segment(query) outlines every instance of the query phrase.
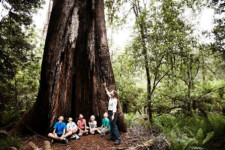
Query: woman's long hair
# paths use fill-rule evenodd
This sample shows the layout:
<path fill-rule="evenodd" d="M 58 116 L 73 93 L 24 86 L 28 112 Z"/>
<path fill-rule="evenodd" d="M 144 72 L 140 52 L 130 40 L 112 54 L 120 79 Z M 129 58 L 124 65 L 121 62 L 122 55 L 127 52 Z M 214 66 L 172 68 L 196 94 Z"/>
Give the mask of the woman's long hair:
<path fill-rule="evenodd" d="M 118 100 L 118 94 L 116 90 L 113 90 L 114 98 L 117 98 Z"/>

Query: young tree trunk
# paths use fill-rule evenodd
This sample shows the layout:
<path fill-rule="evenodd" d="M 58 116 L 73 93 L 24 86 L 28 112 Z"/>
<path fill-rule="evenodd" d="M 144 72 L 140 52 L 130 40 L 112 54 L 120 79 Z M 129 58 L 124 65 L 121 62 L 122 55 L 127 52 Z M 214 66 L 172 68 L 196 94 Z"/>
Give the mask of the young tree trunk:
<path fill-rule="evenodd" d="M 114 77 L 107 42 L 106 30 L 104 12 L 104 0 L 54 0 L 53 7 L 48 30 L 45 46 L 42 67 L 40 86 L 38 97 L 36 102 L 32 109 L 24 116 L 17 126 L 17 129 L 21 130 L 22 124 L 25 124 L 38 133 L 45 133 L 49 131 L 57 120 L 58 116 L 62 115 L 66 117 L 72 116 L 76 121 L 81 112 L 88 121 L 91 114 L 96 116 L 99 122 L 107 108 L 108 104 L 108 98 L 102 85 L 105 81 L 110 89 L 116 89 Z M 126 131 L 126 125 L 121 107 L 119 102 L 118 109 L 118 124 L 120 131 Z"/>
<path fill-rule="evenodd" d="M 152 118 L 153 120 L 152 115 L 153 115 L 152 112 L 152 95 L 153 91 L 152 93 L 151 80 L 151 76 L 149 67 L 148 58 L 147 48 L 145 38 L 145 24 L 143 20 L 142 21 L 138 23 L 139 31 L 141 38 L 142 54 L 144 57 L 144 65 L 146 73 L 147 85 L 147 95 L 148 107 L 147 105 L 149 118 L 150 123 L 152 123 Z M 139 0 L 136 5 L 133 6 L 134 13 L 136 18 L 136 20 L 140 19 L 140 15 L 142 12 L 140 10 L 141 8 L 139 4 Z"/>
<path fill-rule="evenodd" d="M 18 89 L 17 84 L 18 82 L 16 77 L 15 75 L 14 82 L 14 93 L 16 108 L 18 112 L 20 109 L 18 98 L 18 91 L 17 87 Z"/>

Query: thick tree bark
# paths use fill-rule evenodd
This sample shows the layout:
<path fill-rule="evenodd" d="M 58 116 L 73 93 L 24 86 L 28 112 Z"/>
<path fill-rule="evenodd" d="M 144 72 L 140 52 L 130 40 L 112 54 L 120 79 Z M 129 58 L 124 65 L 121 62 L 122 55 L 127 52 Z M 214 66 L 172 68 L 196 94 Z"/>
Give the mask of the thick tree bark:
<path fill-rule="evenodd" d="M 40 86 L 38 97 L 34 106 L 22 119 L 17 126 L 17 130 L 21 130 L 22 124 L 26 124 L 38 133 L 45 133 L 51 129 L 53 125 L 57 120 L 58 116 L 62 115 L 66 117 L 72 116 L 76 121 L 80 112 L 87 118 L 94 114 L 99 122 L 102 117 L 103 113 L 107 111 L 108 99 L 102 85 L 105 81 L 110 89 L 116 89 L 114 77 L 108 48 L 105 23 L 104 8 L 104 4 L 103 0 L 54 0 L 45 46 L 42 67 Z M 119 103 L 118 108 L 118 124 L 120 131 L 126 131 L 126 126 L 121 107 Z"/>

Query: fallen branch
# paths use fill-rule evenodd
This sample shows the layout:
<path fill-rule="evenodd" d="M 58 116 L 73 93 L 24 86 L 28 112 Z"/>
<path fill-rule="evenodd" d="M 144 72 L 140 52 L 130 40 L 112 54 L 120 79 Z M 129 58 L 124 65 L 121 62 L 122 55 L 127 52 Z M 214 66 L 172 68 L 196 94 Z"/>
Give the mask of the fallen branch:
<path fill-rule="evenodd" d="M 154 145 L 156 140 L 153 138 L 154 139 L 150 139 L 150 140 L 145 142 L 141 145 L 135 146 L 137 147 L 129 148 L 129 150 L 144 150 L 148 149 L 152 146 Z"/>

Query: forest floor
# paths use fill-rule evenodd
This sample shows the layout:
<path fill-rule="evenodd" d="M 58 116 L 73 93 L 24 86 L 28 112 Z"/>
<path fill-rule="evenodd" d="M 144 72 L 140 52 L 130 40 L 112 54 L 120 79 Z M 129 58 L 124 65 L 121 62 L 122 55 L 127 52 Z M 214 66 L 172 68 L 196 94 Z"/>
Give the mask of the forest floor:
<path fill-rule="evenodd" d="M 107 139 L 110 135 L 108 133 L 108 135 L 104 137 L 100 137 L 100 135 L 99 134 L 91 135 L 87 135 L 82 137 L 78 140 L 70 139 L 69 140 L 68 144 L 58 143 L 56 143 L 52 144 L 52 148 L 55 150 L 120 150 L 127 149 L 131 147 L 135 147 L 135 146 L 143 144 L 144 142 L 149 140 L 150 139 L 150 135 L 149 134 L 141 135 L 136 134 L 133 132 L 130 132 L 126 133 L 122 133 L 120 134 L 121 138 L 122 141 L 120 145 L 114 145 L 114 142 L 112 141 L 107 140 Z M 43 148 L 43 144 L 45 140 L 46 139 L 39 138 L 36 136 L 30 136 L 28 137 L 24 137 L 22 140 L 22 145 L 26 145 L 24 147 L 25 150 L 29 150 L 28 144 L 29 142 L 33 142 L 34 144 L 40 148 Z"/>

